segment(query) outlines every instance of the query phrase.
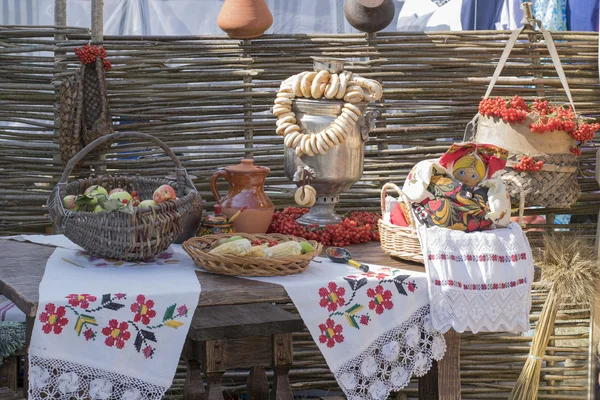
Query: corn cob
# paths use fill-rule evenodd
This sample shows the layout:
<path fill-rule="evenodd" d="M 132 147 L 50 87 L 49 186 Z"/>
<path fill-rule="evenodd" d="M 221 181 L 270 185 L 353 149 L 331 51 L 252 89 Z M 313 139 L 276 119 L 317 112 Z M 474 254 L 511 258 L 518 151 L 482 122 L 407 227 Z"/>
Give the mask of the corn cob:
<path fill-rule="evenodd" d="M 302 252 L 302 247 L 299 242 L 292 241 L 288 241 L 269 248 L 263 250 L 264 257 L 275 258 L 285 257 L 289 256 L 300 255 Z"/>
<path fill-rule="evenodd" d="M 269 247 L 265 243 L 264 245 L 252 246 L 248 252 L 248 256 L 259 257 L 263 257 L 264 255 L 264 250 Z"/>
<path fill-rule="evenodd" d="M 244 256 L 248 254 L 248 252 L 252 246 L 250 241 L 247 239 L 241 239 L 233 241 L 221 245 L 209 251 L 209 253 L 215 254 L 226 255 L 231 255 Z"/>

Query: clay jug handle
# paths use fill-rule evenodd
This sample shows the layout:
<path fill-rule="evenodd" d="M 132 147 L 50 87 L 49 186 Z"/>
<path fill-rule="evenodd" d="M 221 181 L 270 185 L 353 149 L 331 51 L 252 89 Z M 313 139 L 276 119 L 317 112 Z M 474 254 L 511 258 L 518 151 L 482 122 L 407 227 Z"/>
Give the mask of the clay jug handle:
<path fill-rule="evenodd" d="M 210 180 L 210 188 L 214 198 L 218 204 L 221 200 L 221 196 L 219 193 L 217 186 L 217 180 L 220 178 L 225 176 L 226 172 L 225 170 L 217 170 L 212 176 Z"/>

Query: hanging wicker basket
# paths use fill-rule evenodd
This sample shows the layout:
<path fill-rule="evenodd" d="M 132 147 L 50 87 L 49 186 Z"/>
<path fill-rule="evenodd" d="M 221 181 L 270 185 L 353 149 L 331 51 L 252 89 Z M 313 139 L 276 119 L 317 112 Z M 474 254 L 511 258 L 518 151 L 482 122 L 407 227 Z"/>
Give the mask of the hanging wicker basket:
<path fill-rule="evenodd" d="M 106 135 L 100 137 L 81 150 L 66 166 L 61 178 L 48 199 L 47 206 L 52 220 L 56 226 L 60 227 L 65 236 L 94 256 L 130 261 L 144 260 L 166 250 L 182 231 L 184 219 L 199 196 L 186 171 L 170 148 L 160 140 L 148 134 L 129 132 Z M 93 150 L 119 138 L 135 138 L 148 140 L 164 150 L 175 164 L 176 181 L 154 178 L 147 178 L 135 176 L 113 176 L 82 179 L 67 183 L 70 174 L 75 165 Z M 178 198 L 152 207 L 134 208 L 134 214 L 129 214 L 117 211 L 107 212 L 74 212 L 64 208 L 62 199 L 68 195 L 80 195 L 91 185 L 100 185 L 109 191 L 118 187 L 134 191 L 143 199 L 151 199 L 155 189 L 164 184 L 168 184 L 174 188 Z"/>
<path fill-rule="evenodd" d="M 98 56 L 95 62 L 90 64 L 81 64 L 79 71 L 75 74 L 65 79 L 60 87 L 59 128 L 59 142 L 61 159 L 64 165 L 74 157 L 77 152 L 98 138 L 114 132 L 106 89 L 103 61 Z M 98 154 L 110 147 L 111 143 L 107 142 L 93 150 L 92 154 Z"/>
<path fill-rule="evenodd" d="M 561 131 L 548 132 L 543 134 L 531 132 L 529 126 L 534 121 L 530 116 L 521 124 L 509 124 L 498 118 L 492 118 L 477 114 L 467 127 L 465 134 L 465 141 L 472 140 L 476 142 L 495 145 L 509 150 L 509 158 L 505 170 L 501 175 L 513 178 L 507 183 L 512 205 L 519 204 L 520 191 L 522 188 L 527 206 L 567 208 L 572 206 L 577 200 L 581 193 L 578 181 L 578 166 L 577 157 L 570 152 L 570 148 L 575 147 L 576 141 L 567 132 Z M 536 21 L 543 35 L 551 57 L 567 97 L 574 112 L 575 107 L 564 72 L 550 33 L 545 30 L 539 21 Z M 517 39 L 523 28 L 514 31 L 509 39 L 485 94 L 484 99 L 489 97 Z M 544 165 L 540 171 L 519 171 L 512 168 L 524 156 L 531 157 L 534 162 L 543 161 Z M 518 181 L 520 188 L 513 183 Z M 474 128 L 469 132 L 469 125 Z"/>

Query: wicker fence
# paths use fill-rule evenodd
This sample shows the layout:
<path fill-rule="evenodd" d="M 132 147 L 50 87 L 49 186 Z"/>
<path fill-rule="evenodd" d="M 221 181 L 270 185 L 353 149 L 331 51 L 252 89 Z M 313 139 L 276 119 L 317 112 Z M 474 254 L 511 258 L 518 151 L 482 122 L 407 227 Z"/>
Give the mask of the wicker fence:
<path fill-rule="evenodd" d="M 104 45 L 114 66 L 107 76 L 112 115 L 118 131 L 133 130 L 154 134 L 176 150 L 186 168 L 197 177 L 196 185 L 210 204 L 208 179 L 217 168 L 236 163 L 243 157 L 254 157 L 257 163 L 272 168 L 268 178 L 268 193 L 278 206 L 292 204 L 290 183 L 283 173 L 283 147 L 281 138 L 274 134 L 274 119 L 269 112 L 276 88 L 284 78 L 312 67 L 310 56 L 325 55 L 350 59 L 348 68 L 364 76 L 380 79 L 384 86 L 384 98 L 378 106 L 383 112 L 367 148 L 364 177 L 351 191 L 342 196 L 340 209 L 378 209 L 379 188 L 387 181 L 402 182 L 410 168 L 419 160 L 439 156 L 452 141 L 462 139 L 465 124 L 472 118 L 508 36 L 508 32 L 472 32 L 401 33 L 337 35 L 268 35 L 252 41 L 240 41 L 217 37 L 105 37 Z M 41 231 L 49 224 L 43 206 L 49 191 L 57 181 L 63 167 L 58 156 L 55 128 L 57 89 L 62 79 L 78 67 L 72 49 L 89 41 L 89 33 L 83 29 L 40 27 L 0 27 L 0 233 Z M 523 35 L 493 94 L 511 96 L 517 93 L 527 96 L 543 95 L 561 102 L 567 102 L 544 45 L 536 42 L 537 35 Z M 579 111 L 592 118 L 597 117 L 600 103 L 597 60 L 598 38 L 597 33 L 555 33 L 554 37 Z M 171 162 L 157 150 L 140 143 L 119 143 L 106 158 L 107 169 L 162 177 L 171 171 Z M 580 182 L 584 193 L 570 214 L 596 214 L 600 197 L 594 193 L 598 188 L 594 179 L 595 149 L 587 147 L 582 157 Z M 595 224 L 576 225 L 591 234 Z M 89 162 L 77 175 L 90 174 Z M 536 212 L 561 212 L 556 209 Z"/>
<path fill-rule="evenodd" d="M 348 69 L 383 82 L 384 97 L 379 105 L 383 113 L 371 135 L 366 154 L 364 176 L 352 191 L 341 196 L 340 209 L 378 209 L 380 188 L 387 181 L 402 183 L 410 168 L 419 160 L 438 156 L 454 141 L 461 140 L 466 123 L 473 117 L 507 39 L 509 32 L 478 32 L 386 33 L 375 35 L 268 35 L 252 41 L 240 41 L 217 37 L 106 37 L 103 43 L 114 66 L 107 76 L 111 110 L 117 131 L 139 131 L 154 134 L 174 149 L 190 173 L 197 176 L 196 185 L 210 205 L 212 201 L 207 181 L 217 168 L 236 163 L 243 157 L 253 157 L 257 163 L 272 168 L 268 178 L 268 194 L 279 207 L 292 204 L 290 184 L 283 171 L 283 147 L 281 138 L 274 134 L 274 119 L 268 111 L 279 83 L 288 76 L 312 68 L 310 56 L 323 55 L 349 59 Z M 89 41 L 89 31 L 73 28 L 0 26 L 0 234 L 43 232 L 49 224 L 45 208 L 46 199 L 63 170 L 55 132 L 57 93 L 61 80 L 78 67 L 72 49 Z M 506 399 L 509 385 L 516 379 L 528 352 L 530 337 L 493 334 L 462 337 L 461 371 L 464 398 Z M 544 373 L 540 399 L 584 399 L 585 391 L 589 312 L 569 305 L 561 311 Z M 512 96 L 517 93 L 529 97 L 542 95 L 560 102 L 567 102 L 546 50 L 535 33 L 518 43 L 493 95 Z M 578 110 L 593 119 L 600 117 L 600 85 L 598 81 L 598 33 L 554 33 L 556 43 Z M 162 177 L 173 171 L 169 159 L 144 143 L 129 142 L 113 147 L 103 163 L 108 170 Z M 296 337 L 296 368 L 292 374 L 295 389 L 312 388 L 335 389 L 335 382 L 307 332 Z M 597 216 L 600 198 L 594 177 L 596 142 L 582 150 L 580 182 L 583 193 L 578 203 L 567 213 Z M 584 235 L 595 236 L 596 223 L 584 220 L 569 226 Z M 539 312 L 544 293 L 534 292 L 534 316 Z M 89 161 L 75 175 L 87 176 L 96 165 Z M 526 213 L 557 214 L 566 210 L 530 210 Z M 404 394 L 414 397 L 416 390 L 413 385 Z M 243 382 L 243 378 L 230 375 L 232 382 Z M 535 241 L 541 232 L 532 232 L 529 237 Z"/>

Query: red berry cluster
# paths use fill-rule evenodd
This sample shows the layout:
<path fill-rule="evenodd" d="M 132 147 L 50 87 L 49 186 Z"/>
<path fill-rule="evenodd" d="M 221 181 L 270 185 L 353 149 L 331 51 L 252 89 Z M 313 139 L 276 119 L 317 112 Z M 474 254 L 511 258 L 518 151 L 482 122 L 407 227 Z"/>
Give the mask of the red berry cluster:
<path fill-rule="evenodd" d="M 105 48 L 100 48 L 94 45 L 87 44 L 81 48 L 75 48 L 74 51 L 80 61 L 84 64 L 91 64 L 95 62 L 97 57 L 103 60 L 103 64 L 105 71 L 109 71 L 112 67 L 110 61 L 106 59 L 107 54 Z"/>
<path fill-rule="evenodd" d="M 508 101 L 498 97 L 495 99 L 483 99 L 479 105 L 479 114 L 487 116 L 500 118 L 509 123 L 523 123 L 528 113 L 534 117 L 535 121 L 529 125 L 530 131 L 542 134 L 547 132 L 558 131 L 563 131 L 567 133 L 582 144 L 594 138 L 594 133 L 600 129 L 600 123 L 590 124 L 585 122 L 575 113 L 571 107 L 557 106 L 549 104 L 547 100 L 536 99 L 529 105 L 519 96 L 515 96 L 512 100 Z"/>
<path fill-rule="evenodd" d="M 295 221 L 310 210 L 306 208 L 289 207 L 275 213 L 269 229 L 269 233 L 276 233 L 292 235 L 310 240 L 315 240 L 324 245 L 343 246 L 371 241 L 379 241 L 379 234 L 377 225 L 380 215 L 367 212 L 354 212 L 344 218 L 342 223 L 335 225 L 326 225 L 323 229 L 317 225 L 304 226 Z"/>
<path fill-rule="evenodd" d="M 535 162 L 531 157 L 523 156 L 518 164 L 514 165 L 513 168 L 514 169 L 518 171 L 538 171 L 543 167 L 544 163 L 542 160 Z"/>
<path fill-rule="evenodd" d="M 488 98 L 481 101 L 479 107 L 479 114 L 487 116 L 500 118 L 509 123 L 523 123 L 527 117 L 528 107 L 521 96 L 515 96 L 512 100 L 507 101 L 499 97 L 492 99 Z"/>
<path fill-rule="evenodd" d="M 570 152 L 576 156 L 580 156 L 582 153 L 581 149 L 578 147 L 571 147 L 570 150 Z"/>

